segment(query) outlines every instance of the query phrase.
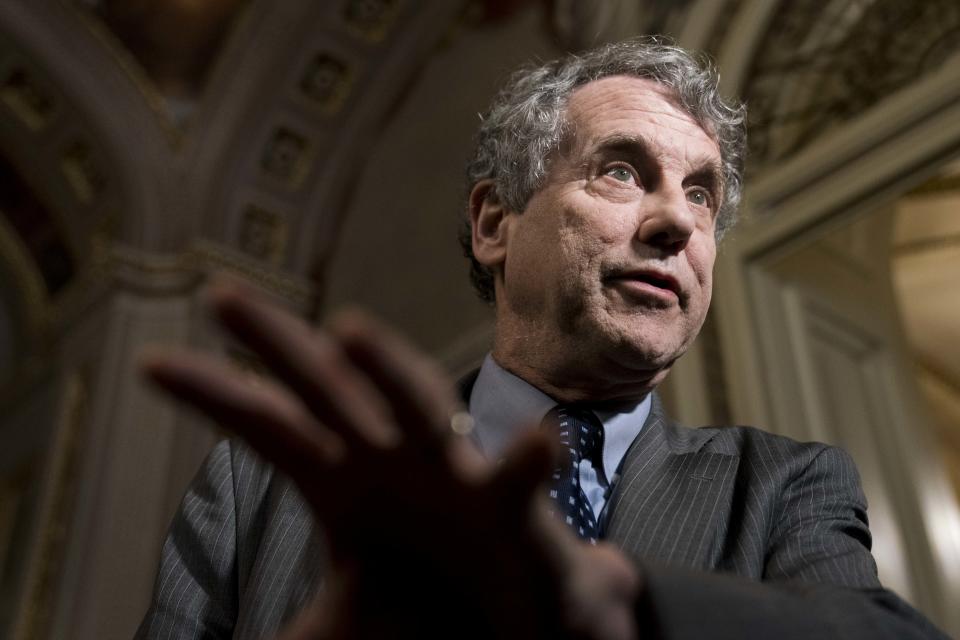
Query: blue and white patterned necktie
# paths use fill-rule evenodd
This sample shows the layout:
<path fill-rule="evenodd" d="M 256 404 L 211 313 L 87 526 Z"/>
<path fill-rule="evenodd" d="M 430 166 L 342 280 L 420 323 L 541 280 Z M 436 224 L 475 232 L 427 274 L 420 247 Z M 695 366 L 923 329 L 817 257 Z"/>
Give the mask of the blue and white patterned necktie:
<path fill-rule="evenodd" d="M 581 486 L 579 468 L 582 460 L 590 460 L 600 479 L 604 481 L 602 468 L 603 428 L 594 414 L 588 409 L 574 405 L 558 405 L 548 413 L 544 420 L 544 427 L 559 429 L 560 440 L 569 456 L 553 473 L 548 495 L 555 503 L 559 514 L 581 539 L 595 545 L 600 534 L 596 516 Z"/>

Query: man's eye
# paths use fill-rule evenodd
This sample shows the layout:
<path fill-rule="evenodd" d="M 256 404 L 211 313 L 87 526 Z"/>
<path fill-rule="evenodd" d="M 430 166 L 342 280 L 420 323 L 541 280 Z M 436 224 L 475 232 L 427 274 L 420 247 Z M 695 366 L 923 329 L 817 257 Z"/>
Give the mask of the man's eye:
<path fill-rule="evenodd" d="M 688 191 L 687 196 L 689 201 L 699 206 L 710 206 L 711 200 L 709 193 L 702 189 L 695 189 Z"/>
<path fill-rule="evenodd" d="M 617 167 L 613 167 L 607 170 L 606 175 L 613 177 L 615 180 L 626 183 L 635 181 L 634 174 L 626 167 L 619 166 Z"/>

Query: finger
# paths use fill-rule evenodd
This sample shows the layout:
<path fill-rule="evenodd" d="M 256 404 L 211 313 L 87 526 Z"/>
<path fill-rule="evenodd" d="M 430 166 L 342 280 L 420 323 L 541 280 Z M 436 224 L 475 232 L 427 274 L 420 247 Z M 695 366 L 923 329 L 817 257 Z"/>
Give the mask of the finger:
<path fill-rule="evenodd" d="M 580 629 L 594 633 L 599 638 L 637 638 L 636 607 L 641 585 L 641 580 L 637 570 L 626 558 L 621 551 L 608 543 L 601 543 L 595 546 L 584 546 L 579 578 L 575 578 L 575 599 L 583 608 L 579 611 Z M 656 631 L 651 628 L 643 630 L 648 633 Z"/>
<path fill-rule="evenodd" d="M 329 598 L 327 593 L 321 592 L 312 603 L 303 609 L 273 640 L 333 640 L 334 636 L 330 627 L 330 606 L 328 602 Z"/>
<path fill-rule="evenodd" d="M 476 486 L 489 481 L 496 468 L 490 460 L 483 455 L 475 442 L 462 435 L 449 439 L 446 448 L 446 452 L 451 469 L 456 470 L 457 475 L 464 481 Z"/>
<path fill-rule="evenodd" d="M 430 440 L 449 435 L 449 419 L 460 407 L 452 384 L 435 364 L 392 330 L 359 311 L 353 310 L 339 313 L 330 324 L 330 333 L 339 340 L 347 356 L 382 392 L 392 409 L 396 424 L 407 433 Z"/>
<path fill-rule="evenodd" d="M 313 330 L 300 319 L 261 299 L 257 294 L 235 283 L 219 282 L 209 289 L 211 303 L 221 322 L 244 344 L 260 356 L 272 372 L 296 394 L 321 422 L 343 437 L 349 447 L 392 446 L 400 435 L 391 426 L 388 407 L 381 395 L 342 353 L 336 342 Z"/>
<path fill-rule="evenodd" d="M 602 574 L 604 587 L 611 597 L 623 602 L 633 602 L 639 592 L 641 585 L 641 578 L 637 569 L 618 548 L 607 542 L 602 542 L 596 545 L 585 546 L 585 552 L 590 558 L 589 563 L 594 566 L 597 574 Z"/>
<path fill-rule="evenodd" d="M 253 383 L 239 371 L 210 356 L 188 351 L 166 351 L 162 352 L 146 352 L 140 358 L 140 369 L 146 377 L 169 394 L 198 410 L 226 429 L 239 435 L 263 456 L 289 475 L 304 489 L 317 481 L 318 474 L 328 470 L 340 460 L 344 453 L 343 442 L 331 432 L 323 428 L 296 399 L 283 389 L 266 381 Z"/>
<path fill-rule="evenodd" d="M 502 463 L 491 481 L 491 488 L 503 508 L 506 517 L 515 521 L 518 515 L 525 516 L 531 512 L 531 501 L 551 473 L 560 457 L 559 443 L 540 430 L 528 430 L 521 435 L 508 451 Z"/>

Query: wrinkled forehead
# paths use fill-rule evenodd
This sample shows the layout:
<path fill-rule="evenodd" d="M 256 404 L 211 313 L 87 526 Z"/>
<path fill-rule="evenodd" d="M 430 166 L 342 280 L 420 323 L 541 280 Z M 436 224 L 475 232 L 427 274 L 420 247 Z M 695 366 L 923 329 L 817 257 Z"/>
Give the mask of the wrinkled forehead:
<path fill-rule="evenodd" d="M 577 87 L 568 98 L 564 114 L 564 146 L 583 146 L 593 140 L 615 134 L 654 137 L 663 136 L 689 142 L 701 148 L 712 147 L 719 153 L 713 128 L 707 123 L 701 123 L 683 107 L 676 92 L 672 89 L 652 79 L 618 75 L 601 78 Z"/>

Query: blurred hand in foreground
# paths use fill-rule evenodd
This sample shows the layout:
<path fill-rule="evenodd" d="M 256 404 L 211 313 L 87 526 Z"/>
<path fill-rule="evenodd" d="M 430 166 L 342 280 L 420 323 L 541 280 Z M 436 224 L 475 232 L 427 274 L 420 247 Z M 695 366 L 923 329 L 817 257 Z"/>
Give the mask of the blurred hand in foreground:
<path fill-rule="evenodd" d="M 452 385 L 436 365 L 387 328 L 359 312 L 340 313 L 325 330 L 316 330 L 238 283 L 222 281 L 210 286 L 208 297 L 218 322 L 264 361 L 276 379 L 258 380 L 215 357 L 191 350 L 155 351 L 144 355 L 141 368 L 147 377 L 181 402 L 191 405 L 239 436 L 294 481 L 317 515 L 330 551 L 330 569 L 319 599 L 280 635 L 284 640 L 423 637 L 572 638 L 616 640 L 636 637 L 634 609 L 640 582 L 634 568 L 612 546 L 583 544 L 549 514 L 540 487 L 554 466 L 555 446 L 542 431 L 533 430 L 516 442 L 502 464 L 487 462 L 468 439 L 451 431 L 451 417 L 462 411 Z"/>

